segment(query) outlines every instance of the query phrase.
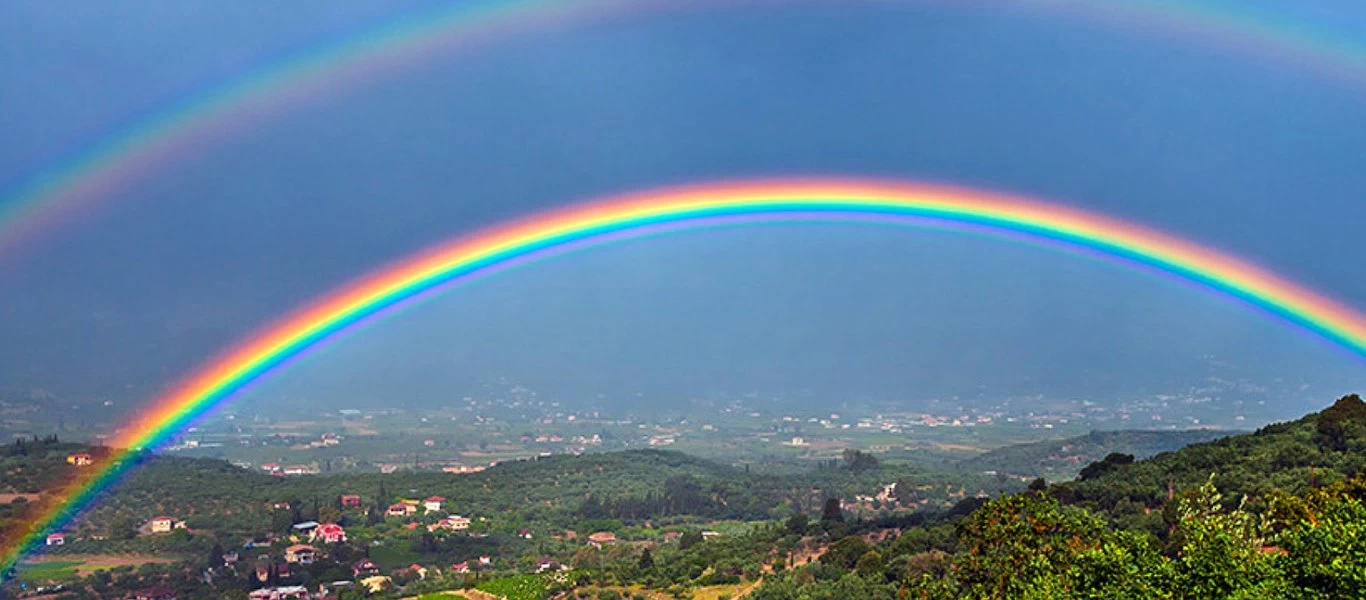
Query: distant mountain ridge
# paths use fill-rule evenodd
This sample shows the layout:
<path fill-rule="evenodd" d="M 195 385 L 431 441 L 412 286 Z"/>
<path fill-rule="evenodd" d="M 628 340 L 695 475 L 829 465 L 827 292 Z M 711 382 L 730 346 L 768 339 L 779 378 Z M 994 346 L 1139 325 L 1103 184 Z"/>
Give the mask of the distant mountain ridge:
<path fill-rule="evenodd" d="M 1054 481 L 1073 479 L 1087 465 L 1114 453 L 1133 455 L 1135 459 L 1141 460 L 1165 452 L 1175 451 L 1187 446 L 1247 432 L 1224 430 L 1196 430 L 1164 431 L 1121 430 L 1117 431 L 1093 431 L 1089 434 L 1071 438 L 1025 443 L 999 448 L 959 462 L 957 468 L 966 472 L 992 471 L 1010 475 L 1045 478 Z"/>

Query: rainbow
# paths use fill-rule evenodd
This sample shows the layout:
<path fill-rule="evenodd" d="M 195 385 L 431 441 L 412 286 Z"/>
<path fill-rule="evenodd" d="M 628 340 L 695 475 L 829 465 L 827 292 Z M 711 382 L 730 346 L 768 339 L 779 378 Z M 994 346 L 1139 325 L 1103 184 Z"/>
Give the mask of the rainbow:
<path fill-rule="evenodd" d="M 505 226 L 488 229 L 423 252 L 360 279 L 284 318 L 217 358 L 157 400 L 116 435 L 111 446 L 125 449 L 66 488 L 15 544 L 4 549 L 2 566 L 11 566 L 46 534 L 63 526 L 139 461 L 140 457 L 237 392 L 303 352 L 372 317 L 423 294 L 535 258 L 562 253 L 579 246 L 668 227 L 702 227 L 733 221 L 856 220 L 932 222 L 1042 239 L 1163 271 L 1228 295 L 1317 334 L 1366 358 L 1366 316 L 1250 263 L 1148 228 L 1062 206 L 973 189 L 862 179 L 797 179 L 730 182 L 646 191 L 548 212 Z"/>
<path fill-rule="evenodd" d="M 734 0 L 469 0 L 399 18 L 371 30 L 265 64 L 226 83 L 188 97 L 40 171 L 0 198 L 0 257 L 67 216 L 82 214 L 94 201 L 225 136 L 247 129 L 243 122 L 262 119 L 341 87 L 382 77 L 428 57 L 550 27 L 566 26 L 623 13 L 692 10 L 736 5 Z M 1203 3 L 1186 0 L 1022 0 L 1001 8 L 1035 14 L 1086 18 L 1119 27 L 1138 27 L 1172 34 L 1204 44 L 1211 43 L 1312 70 L 1350 83 L 1366 83 L 1366 48 L 1352 38 L 1334 36 L 1259 12 L 1248 3 Z"/>

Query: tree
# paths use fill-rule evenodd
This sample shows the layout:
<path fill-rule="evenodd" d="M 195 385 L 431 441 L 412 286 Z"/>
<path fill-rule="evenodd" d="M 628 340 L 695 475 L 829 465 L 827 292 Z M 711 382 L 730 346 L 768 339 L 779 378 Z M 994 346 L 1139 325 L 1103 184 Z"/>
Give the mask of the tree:
<path fill-rule="evenodd" d="M 785 523 L 785 529 L 789 534 L 801 536 L 807 532 L 809 525 L 809 519 L 805 513 L 796 513 L 789 517 Z"/>
<path fill-rule="evenodd" d="M 1349 439 L 1361 436 L 1366 428 L 1366 403 L 1356 394 L 1341 397 L 1331 406 L 1320 413 L 1316 424 L 1315 441 L 1325 451 L 1346 452 L 1349 448 Z"/>
<path fill-rule="evenodd" d="M 1366 495 L 1366 476 L 1359 476 L 1353 480 L 1315 491 L 1304 499 L 1284 497 L 1272 500 L 1272 512 L 1281 516 L 1278 524 L 1287 527 L 1274 541 L 1284 553 L 1280 562 L 1292 587 L 1304 598 L 1322 597 L 1347 598 L 1366 589 L 1366 507 L 1358 497 Z M 1285 504 L 1293 504 L 1287 511 Z"/>
<path fill-rule="evenodd" d="M 851 535 L 843 538 L 831 544 L 825 553 L 821 555 L 819 562 L 847 570 L 853 569 L 858 561 L 871 550 L 871 546 L 859 536 Z"/>
<path fill-rule="evenodd" d="M 650 548 L 645 548 L 640 557 L 637 565 L 640 570 L 647 570 L 653 568 L 654 562 Z"/>
<path fill-rule="evenodd" d="M 223 547 L 220 543 L 215 543 L 211 548 L 208 559 L 208 564 L 209 568 L 215 568 L 223 566 L 224 562 L 224 555 L 225 551 Z"/>
<path fill-rule="evenodd" d="M 858 575 L 866 577 L 881 573 L 883 566 L 883 562 L 882 555 L 875 550 L 870 550 L 859 558 L 855 565 L 855 571 Z"/>
<path fill-rule="evenodd" d="M 833 522 L 844 523 L 844 518 L 839 498 L 828 498 L 825 502 L 823 507 L 821 521 L 827 523 Z"/>
<path fill-rule="evenodd" d="M 679 539 L 679 547 L 684 550 L 688 549 L 697 544 L 702 542 L 704 538 L 700 532 L 696 531 L 689 531 L 684 533 Z"/>
<path fill-rule="evenodd" d="M 856 472 L 860 472 L 877 468 L 879 464 L 875 456 L 869 453 L 854 449 L 845 449 L 842 454 L 843 459 L 847 468 Z"/>
<path fill-rule="evenodd" d="M 1081 470 L 1079 476 L 1079 480 L 1083 481 L 1097 478 L 1114 470 L 1123 465 L 1133 464 L 1134 460 L 1133 454 L 1111 453 L 1101 461 L 1093 462 Z"/>
<path fill-rule="evenodd" d="M 1232 597 L 1284 597 L 1285 583 L 1275 564 L 1275 554 L 1262 552 L 1270 527 L 1270 521 L 1246 511 L 1242 503 L 1234 510 L 1224 511 L 1221 504 L 1222 496 L 1215 487 L 1212 475 L 1208 482 L 1191 494 L 1178 498 L 1178 531 L 1182 544 L 1174 564 L 1177 589 L 1182 590 L 1184 597 L 1192 599 L 1220 599 Z"/>

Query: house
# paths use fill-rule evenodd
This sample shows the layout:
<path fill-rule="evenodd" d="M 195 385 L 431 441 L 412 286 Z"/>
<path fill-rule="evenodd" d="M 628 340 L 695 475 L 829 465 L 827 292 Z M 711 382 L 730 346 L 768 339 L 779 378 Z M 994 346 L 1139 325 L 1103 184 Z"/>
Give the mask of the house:
<path fill-rule="evenodd" d="M 279 464 L 275 463 L 264 463 L 259 467 L 263 470 L 269 472 L 275 472 L 280 471 L 281 468 Z"/>
<path fill-rule="evenodd" d="M 588 543 L 596 547 L 600 547 L 605 544 L 612 544 L 617 541 L 613 532 L 596 532 L 588 536 Z"/>
<path fill-rule="evenodd" d="M 667 543 L 676 542 L 682 537 L 682 532 L 666 532 L 662 535 L 662 539 Z"/>
<path fill-rule="evenodd" d="M 70 454 L 66 457 L 66 461 L 70 464 L 80 467 L 81 466 L 88 466 L 94 463 L 91 455 L 87 453 Z"/>
<path fill-rule="evenodd" d="M 313 530 L 310 536 L 310 542 L 321 540 L 324 543 L 333 544 L 346 542 L 346 534 L 344 530 L 340 525 L 333 523 L 321 524 Z"/>
<path fill-rule="evenodd" d="M 443 518 L 435 524 L 427 526 L 429 531 L 434 531 L 438 529 L 444 529 L 454 531 L 460 531 L 467 530 L 471 523 L 470 519 L 457 515 L 452 515 Z"/>
<path fill-rule="evenodd" d="M 343 508 L 359 508 L 362 506 L 361 501 L 361 496 L 349 494 L 340 496 L 340 503 Z"/>
<path fill-rule="evenodd" d="M 223 554 L 223 558 L 224 566 L 230 566 L 236 564 L 240 559 L 240 554 L 235 551 L 230 551 Z"/>
<path fill-rule="evenodd" d="M 414 563 L 400 570 L 398 572 L 417 577 L 424 580 L 428 572 L 427 568 Z"/>
<path fill-rule="evenodd" d="M 317 555 L 317 550 L 312 546 L 304 544 L 296 544 L 289 547 L 285 550 L 285 560 L 290 563 L 294 563 L 307 565 L 315 562 Z"/>
<path fill-rule="evenodd" d="M 462 562 L 453 564 L 451 567 L 451 572 L 459 574 L 466 574 L 470 572 L 470 569 L 468 561 L 464 561 Z"/>
<path fill-rule="evenodd" d="M 433 495 L 424 500 L 425 512 L 429 513 L 442 510 L 442 507 L 445 501 L 445 498 Z"/>
<path fill-rule="evenodd" d="M 543 557 L 538 560 L 537 568 L 535 572 L 538 573 L 552 572 L 561 570 L 561 565 L 552 559 Z"/>
<path fill-rule="evenodd" d="M 172 517 L 166 516 L 159 516 L 152 519 L 149 523 L 148 527 L 151 533 L 164 533 L 169 532 L 176 528 L 183 528 L 182 524 Z"/>
<path fill-rule="evenodd" d="M 529 540 L 533 539 L 533 534 L 529 529 L 520 529 L 517 536 L 523 539 Z"/>
<path fill-rule="evenodd" d="M 715 531 L 703 531 L 701 534 L 703 539 L 706 540 L 712 539 L 720 536 L 721 534 Z"/>
<path fill-rule="evenodd" d="M 283 587 L 263 588 L 250 592 L 248 596 L 249 600 L 289 600 L 296 599 L 307 600 L 311 597 L 307 589 L 302 586 L 285 586 Z"/>
<path fill-rule="evenodd" d="M 320 524 L 315 521 L 304 521 L 306 522 L 297 523 L 292 526 L 293 530 L 301 534 L 311 533 Z"/>
<path fill-rule="evenodd" d="M 176 600 L 176 594 L 175 590 L 169 587 L 160 585 L 139 590 L 134 593 L 134 600 Z"/>
<path fill-rule="evenodd" d="M 283 468 L 283 475 L 294 475 L 317 474 L 321 471 L 316 466 L 306 465 L 293 465 Z"/>
<path fill-rule="evenodd" d="M 358 578 L 364 576 L 377 575 L 380 571 L 379 567 L 370 558 L 362 558 L 354 563 L 352 567 L 353 575 Z"/>
<path fill-rule="evenodd" d="M 491 557 L 487 555 L 483 555 L 478 558 L 478 564 L 481 566 L 491 566 L 492 564 Z"/>
<path fill-rule="evenodd" d="M 405 517 L 410 516 L 416 513 L 417 509 L 415 505 L 404 502 L 401 502 L 390 505 L 386 511 L 386 515 L 391 516 Z"/>
<path fill-rule="evenodd" d="M 65 535 L 61 533 L 54 533 L 46 536 L 46 546 L 60 546 L 65 544 Z"/>
<path fill-rule="evenodd" d="M 388 576 L 375 575 L 359 580 L 359 584 L 367 589 L 372 593 L 378 593 L 391 586 L 391 580 Z"/>

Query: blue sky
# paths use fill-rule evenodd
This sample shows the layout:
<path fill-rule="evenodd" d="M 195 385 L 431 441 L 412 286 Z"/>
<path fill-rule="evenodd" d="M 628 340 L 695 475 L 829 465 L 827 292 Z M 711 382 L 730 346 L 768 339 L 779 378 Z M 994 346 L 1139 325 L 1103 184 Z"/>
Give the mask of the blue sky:
<path fill-rule="evenodd" d="M 234 132 L 113 193 L 101 208 L 49 233 L 0 266 L 0 379 L 10 384 L 137 400 L 262 322 L 362 272 L 437 241 L 542 208 L 614 192 L 712 178 L 815 173 L 915 178 L 1020 192 L 1138 221 L 1244 256 L 1359 307 L 1366 307 L 1360 224 L 1366 221 L 1366 175 L 1357 162 L 1366 136 L 1366 89 L 1193 41 L 1046 15 L 1004 14 L 925 3 L 849 6 L 816 2 L 612 20 L 499 41 L 469 53 L 429 60 Z M 1366 379 L 1363 364 L 1239 305 L 1158 277 L 1090 259 L 974 236 L 842 226 L 775 226 L 676 235 L 593 250 L 530 267 L 451 293 L 349 337 L 258 392 L 302 395 L 337 402 L 398 396 L 444 398 L 498 373 L 565 396 L 646 391 L 661 396 L 758 389 L 907 398 L 970 393 L 1166 391 L 1207 375 L 1211 355 L 1259 377 L 1302 377 L 1328 398 Z M 8 183 L 166 103 L 261 63 L 412 10 L 405 3 L 150 3 L 77 12 L 32 1 L 11 5 L 0 29 L 0 182 Z M 1345 2 L 1320 3 L 1304 17 L 1366 13 Z"/>

